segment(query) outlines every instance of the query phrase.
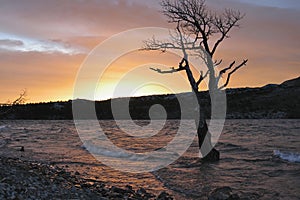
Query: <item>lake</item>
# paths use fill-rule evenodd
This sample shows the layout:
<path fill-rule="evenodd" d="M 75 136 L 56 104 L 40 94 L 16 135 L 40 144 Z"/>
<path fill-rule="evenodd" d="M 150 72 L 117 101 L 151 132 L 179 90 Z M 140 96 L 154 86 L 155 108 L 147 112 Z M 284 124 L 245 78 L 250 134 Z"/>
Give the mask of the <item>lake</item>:
<path fill-rule="evenodd" d="M 101 138 L 98 134 L 99 131 L 92 126 L 88 131 L 90 142 L 99 147 L 94 150 L 84 145 L 79 136 L 72 120 L 45 121 L 41 120 L 28 120 L 0 121 L 0 155 L 4 157 L 14 157 L 58 165 L 72 172 L 78 171 L 83 178 L 101 180 L 113 185 L 123 187 L 128 184 L 132 185 L 134 188 L 143 187 L 155 193 L 164 190 L 174 195 L 175 199 L 207 199 L 203 197 L 217 187 L 229 186 L 242 197 L 249 197 L 253 199 L 300 199 L 300 120 L 253 120 L 226 120 L 224 128 L 216 146 L 221 153 L 221 161 L 213 163 L 199 163 L 199 151 L 196 137 L 192 139 L 192 143 L 183 155 L 175 154 L 168 154 L 166 158 L 179 158 L 167 166 L 150 172 L 134 173 L 126 172 L 130 165 L 143 167 L 150 165 L 142 158 L 133 159 L 132 154 L 127 154 L 111 151 L 107 148 L 105 143 L 101 144 Z M 164 147 L 175 137 L 180 122 L 176 120 L 170 120 L 165 123 L 162 130 L 150 137 L 135 137 L 124 134 L 113 121 L 99 121 L 107 137 L 113 144 L 129 152 L 137 154 L 159 150 L 163 153 Z M 97 158 L 97 153 L 105 156 L 109 161 L 118 164 L 120 157 L 131 162 L 125 163 L 122 171 L 106 165 L 90 154 L 88 150 L 93 151 Z M 138 135 L 147 124 L 147 121 L 136 121 L 142 128 L 132 127 L 128 125 L 127 129 Z M 19 150 L 22 145 L 25 149 L 24 153 Z M 154 156 L 153 163 L 158 162 Z"/>

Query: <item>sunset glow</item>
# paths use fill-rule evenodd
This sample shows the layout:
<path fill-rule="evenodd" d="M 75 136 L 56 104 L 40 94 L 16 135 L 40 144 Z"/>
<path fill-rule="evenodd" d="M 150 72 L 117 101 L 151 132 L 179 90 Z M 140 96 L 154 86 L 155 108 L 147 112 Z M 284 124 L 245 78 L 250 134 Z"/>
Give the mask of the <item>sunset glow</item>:
<path fill-rule="evenodd" d="M 27 102 L 43 102 L 73 99 L 73 88 L 77 73 L 88 54 L 99 44 L 113 35 L 132 28 L 153 27 L 175 28 L 168 23 L 160 11 L 159 1 L 120 0 L 112 1 L 107 0 L 95 1 L 22 1 L 18 2 L 3 0 L 0 7 L 0 74 L 1 86 L 0 104 L 15 99 L 22 90 L 26 89 L 28 93 Z M 233 31 L 230 39 L 225 40 L 216 56 L 223 59 L 223 68 L 234 60 L 239 61 L 249 59 L 247 66 L 239 70 L 231 80 L 229 87 L 254 87 L 261 86 L 271 83 L 280 83 L 288 79 L 298 77 L 300 70 L 300 44 L 299 40 L 300 30 L 300 6 L 298 1 L 286 0 L 266 1 L 230 0 L 209 0 L 207 5 L 217 9 L 230 8 L 238 9 L 247 15 L 242 21 L 241 28 Z M 188 84 L 184 80 L 184 74 L 161 75 L 156 73 L 148 68 L 158 65 L 167 68 L 178 65 L 180 58 L 173 55 L 156 52 L 136 52 L 122 57 L 114 62 L 100 79 L 96 94 L 95 99 L 105 99 L 130 95 L 135 96 L 190 91 Z M 134 92 L 130 94 L 120 92 L 116 94 L 113 92 L 114 88 L 125 74 L 134 69 L 134 75 L 130 76 L 130 80 L 124 80 L 123 87 L 132 87 Z M 161 79 L 163 83 L 169 84 L 171 88 L 167 89 L 150 81 L 156 79 Z M 150 83 L 143 88 L 138 85 L 139 81 L 147 79 Z M 110 47 L 114 49 L 126 45 L 126 41 L 118 45 Z"/>

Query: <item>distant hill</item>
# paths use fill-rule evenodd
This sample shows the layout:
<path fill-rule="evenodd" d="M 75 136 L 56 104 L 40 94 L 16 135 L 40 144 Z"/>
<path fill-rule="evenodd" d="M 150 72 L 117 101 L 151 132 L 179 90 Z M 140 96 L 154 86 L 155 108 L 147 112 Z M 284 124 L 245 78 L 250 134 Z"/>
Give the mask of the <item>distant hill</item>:
<path fill-rule="evenodd" d="M 230 89 L 227 90 L 228 112 L 227 118 L 300 118 L 300 77 L 294 79 L 286 81 L 279 85 L 275 84 L 269 84 L 263 87 L 259 88 L 252 88 Z"/>
<path fill-rule="evenodd" d="M 232 119 L 251 119 L 274 118 L 300 118 L 300 77 L 286 81 L 281 84 L 269 84 L 263 87 L 257 88 L 247 88 L 227 89 L 227 118 Z M 148 113 L 151 106 L 155 104 L 160 104 L 166 108 L 168 119 L 179 119 L 181 114 L 179 103 L 174 94 L 170 94 L 168 95 L 158 95 L 139 97 L 125 98 L 121 98 L 103 101 L 94 102 L 86 100 L 73 100 L 77 103 L 84 103 L 95 104 L 97 115 L 99 119 L 112 119 L 111 104 L 112 101 L 122 103 L 129 100 L 129 108 L 130 114 L 133 119 L 149 119 Z M 14 106 L 10 112 L 2 114 L 11 107 L 4 106 L 0 107 L 0 119 L 72 119 L 72 100 L 64 102 L 54 102 L 19 105 Z M 208 93 L 207 91 L 202 93 L 204 103 L 201 108 L 204 108 L 206 113 L 209 115 L 210 109 L 210 102 Z M 191 93 L 176 94 L 188 99 L 191 97 Z M 195 108 L 189 108 L 191 113 Z"/>
<path fill-rule="evenodd" d="M 300 77 L 297 78 L 289 80 L 286 81 L 281 84 L 281 86 L 286 87 L 300 87 Z"/>

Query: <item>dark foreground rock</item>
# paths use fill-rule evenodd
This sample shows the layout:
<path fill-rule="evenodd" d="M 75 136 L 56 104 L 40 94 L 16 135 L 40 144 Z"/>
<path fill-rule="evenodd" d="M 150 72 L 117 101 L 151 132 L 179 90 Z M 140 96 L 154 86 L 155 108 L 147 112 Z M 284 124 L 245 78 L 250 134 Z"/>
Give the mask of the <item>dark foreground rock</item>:
<path fill-rule="evenodd" d="M 110 187 L 99 181 L 93 181 L 84 179 L 77 175 L 73 175 L 70 173 L 59 167 L 46 164 L 23 161 L 18 159 L 8 158 L 0 158 L 0 199 L 48 199 L 96 199 L 100 200 L 113 199 L 129 199 L 136 200 L 153 199 L 168 200 L 173 199 L 168 193 L 164 192 L 158 195 L 155 195 L 148 192 L 143 188 L 141 188 L 136 191 L 129 185 L 124 188 L 115 187 L 115 186 Z"/>
<path fill-rule="evenodd" d="M 230 187 L 219 187 L 221 188 L 216 188 L 216 189 L 212 191 L 208 198 L 210 200 L 239 200 L 240 198 L 236 193 L 235 195 Z"/>

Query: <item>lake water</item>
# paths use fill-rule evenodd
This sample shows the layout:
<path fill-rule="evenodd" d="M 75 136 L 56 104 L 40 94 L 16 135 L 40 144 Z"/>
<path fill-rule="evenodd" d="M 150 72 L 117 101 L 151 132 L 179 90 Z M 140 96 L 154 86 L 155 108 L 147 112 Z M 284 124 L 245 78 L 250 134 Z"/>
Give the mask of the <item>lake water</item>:
<path fill-rule="evenodd" d="M 78 171 L 83 178 L 99 180 L 122 187 L 129 184 L 135 187 L 143 187 L 150 191 L 157 193 L 163 190 L 173 194 L 178 199 L 208 199 L 203 197 L 217 187 L 228 186 L 242 197 L 249 197 L 253 199 L 300 199 L 300 120 L 227 120 L 220 138 L 216 146 L 221 153 L 221 161 L 214 163 L 201 163 L 198 159 L 199 153 L 196 137 L 188 149 L 181 157 L 171 164 L 153 172 L 135 173 L 123 172 L 107 166 L 93 157 L 84 146 L 79 137 L 73 121 L 14 121 L 0 121 L 0 156 L 17 157 L 22 159 L 39 161 L 58 165 L 72 172 Z M 111 121 L 99 121 L 105 129 L 108 138 L 119 147 L 134 152 L 149 152 L 164 147 L 175 136 L 179 121 L 169 120 L 163 130 L 149 139 L 128 137 Z M 102 149 L 98 150 L 114 159 L 121 157 L 126 158 L 127 155 L 119 154 Z M 143 165 L 143 160 L 137 159 L 135 165 Z M 18 151 L 21 145 L 25 147 L 25 152 Z M 138 121 L 137 124 L 144 125 L 148 123 L 144 121 Z M 89 134 L 98 133 L 92 127 Z M 131 130 L 138 133 L 141 129 Z"/>

